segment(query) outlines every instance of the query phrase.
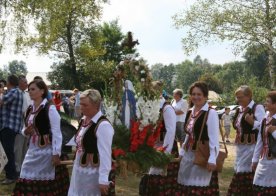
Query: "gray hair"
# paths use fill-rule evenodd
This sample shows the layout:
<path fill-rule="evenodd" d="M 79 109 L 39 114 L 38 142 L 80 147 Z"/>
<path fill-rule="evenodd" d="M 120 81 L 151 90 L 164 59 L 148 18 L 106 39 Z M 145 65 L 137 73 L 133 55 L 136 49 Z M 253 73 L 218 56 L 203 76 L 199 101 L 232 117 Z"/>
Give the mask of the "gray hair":
<path fill-rule="evenodd" d="M 183 90 L 181 89 L 176 89 L 172 92 L 178 94 L 180 97 L 181 99 L 183 96 Z"/>
<path fill-rule="evenodd" d="M 250 87 L 246 85 L 244 85 L 240 86 L 235 92 L 235 96 L 238 92 L 242 92 L 245 96 L 252 97 L 252 93 L 253 95 L 251 88 Z"/>
<path fill-rule="evenodd" d="M 100 104 L 102 100 L 101 94 L 100 94 L 98 90 L 94 89 L 89 89 L 87 90 L 86 90 L 80 94 L 80 98 L 83 98 L 88 97 L 91 103 L 93 103 L 100 106 Z"/>

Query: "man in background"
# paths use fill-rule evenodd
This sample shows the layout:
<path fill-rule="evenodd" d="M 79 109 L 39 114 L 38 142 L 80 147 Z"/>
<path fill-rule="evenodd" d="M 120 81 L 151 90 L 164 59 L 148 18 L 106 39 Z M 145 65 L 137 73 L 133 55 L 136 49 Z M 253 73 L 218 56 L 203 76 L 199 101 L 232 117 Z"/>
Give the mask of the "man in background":
<path fill-rule="evenodd" d="M 20 133 L 22 129 L 23 125 L 23 117 L 22 113 L 23 105 L 23 95 L 21 91 L 18 87 L 18 78 L 14 75 L 10 75 L 7 79 L 7 87 L 8 91 L 3 97 L 0 103 L 0 113 L 1 111 L 0 120 L 0 141 L 2 144 L 8 159 L 8 163 L 5 166 L 6 178 L 0 184 L 5 185 L 15 182 L 17 176 L 15 164 L 15 160 L 14 147 L 16 134 Z"/>
<path fill-rule="evenodd" d="M 20 133 L 18 133 L 15 138 L 14 153 L 15 151 L 15 163 L 17 175 L 19 175 L 20 174 L 21 166 L 23 162 L 25 155 L 27 151 L 28 145 L 27 147 L 28 139 L 28 138 L 24 136 Z M 23 75 L 18 76 L 19 82 L 18 88 L 20 89 L 23 96 L 22 116 L 22 125 L 24 122 L 25 113 L 28 107 L 31 103 L 31 100 L 29 96 L 28 92 L 24 91 L 27 89 L 28 85 L 28 83 L 26 77 Z"/>
<path fill-rule="evenodd" d="M 73 91 L 75 98 L 75 118 L 78 120 L 80 120 L 81 116 L 80 103 L 80 93 L 78 89 L 76 87 Z"/>

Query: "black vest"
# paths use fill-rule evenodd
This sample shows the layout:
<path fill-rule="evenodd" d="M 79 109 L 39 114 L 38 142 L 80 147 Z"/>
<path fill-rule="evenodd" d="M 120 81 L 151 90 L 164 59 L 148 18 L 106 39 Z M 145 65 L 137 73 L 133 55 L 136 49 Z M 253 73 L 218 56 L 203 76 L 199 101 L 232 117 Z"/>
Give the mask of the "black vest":
<path fill-rule="evenodd" d="M 240 139 L 241 140 L 236 140 L 237 143 L 244 144 L 252 144 L 256 143 L 258 134 L 258 129 L 256 129 L 252 130 L 253 126 L 248 123 L 247 122 L 245 119 L 246 114 L 253 114 L 255 120 L 255 110 L 257 105 L 255 102 L 252 108 L 248 108 L 243 114 L 242 118 L 241 119 L 240 125 L 242 129 L 242 133 Z M 238 108 L 237 107 L 236 112 L 233 118 L 233 128 L 237 130 L 236 123 L 239 113 L 240 109 Z"/>
<path fill-rule="evenodd" d="M 38 146 L 43 147 L 50 143 L 51 143 L 52 138 L 50 122 L 48 114 L 49 109 L 50 105 L 49 103 L 46 103 L 44 106 L 39 108 L 34 115 L 33 121 L 34 123 L 33 125 L 36 132 L 39 138 L 38 142 Z M 28 126 L 28 122 L 29 118 L 32 113 L 32 106 L 29 106 L 26 112 L 25 119 L 24 119 L 26 128 Z"/>
<path fill-rule="evenodd" d="M 264 145 L 265 136 L 266 122 L 266 118 L 264 118 L 261 125 L 261 134 L 263 143 Z M 269 138 L 268 138 L 267 137 L 268 146 L 269 146 L 268 150 L 267 159 L 271 159 L 275 158 L 270 151 L 270 146 L 271 144 L 269 142 Z M 276 119 L 273 118 L 271 122 L 272 127 L 273 126 L 276 126 Z M 272 133 L 267 133 L 270 134 Z M 269 137 L 269 134 L 268 136 Z"/>
<path fill-rule="evenodd" d="M 160 131 L 160 141 L 164 141 L 165 135 L 167 131 L 166 129 L 165 122 L 163 116 L 163 111 L 166 105 L 172 105 L 168 102 L 165 102 L 159 112 L 160 112 L 159 115 L 159 120 L 157 121 L 162 121 L 162 129 Z M 178 157 L 178 149 L 176 140 L 174 140 L 174 141 L 171 153 L 172 154 L 176 157 Z"/>
<path fill-rule="evenodd" d="M 162 121 L 162 129 L 160 131 L 160 140 L 163 141 L 164 141 L 164 138 L 167 130 L 166 129 L 165 122 L 163 116 L 163 111 L 165 107 L 166 106 L 171 104 L 169 102 L 165 102 L 159 112 L 159 120 L 158 120 L 159 122 Z"/>
<path fill-rule="evenodd" d="M 82 146 L 83 152 L 80 159 L 80 164 L 82 167 L 86 167 L 89 163 L 90 160 L 92 165 L 93 166 L 99 166 L 99 154 L 97 144 L 97 137 L 96 135 L 97 129 L 99 125 L 102 121 L 108 121 L 106 117 L 105 116 L 101 116 L 96 123 L 93 122 L 87 129 L 82 138 L 81 144 Z M 77 136 L 83 123 L 83 119 L 82 121 L 81 119 L 79 129 L 77 134 Z"/>
<path fill-rule="evenodd" d="M 199 139 L 200 131 L 201 131 L 202 123 L 205 123 L 203 129 L 201 137 L 201 140 L 204 144 L 204 141 L 209 141 L 208 133 L 207 128 L 207 123 L 206 123 L 208 119 L 208 113 L 207 115 L 206 122 L 203 122 L 205 114 L 209 112 L 208 111 L 204 111 L 202 110 L 199 115 L 200 116 L 196 117 L 193 128 L 193 132 L 195 140 L 194 144 L 193 145 L 192 150 L 195 150 L 196 148 L 196 144 Z M 189 121 L 192 116 L 192 110 L 189 110 L 187 113 L 184 125 L 184 129 L 186 133 L 188 133 L 187 128 Z"/>

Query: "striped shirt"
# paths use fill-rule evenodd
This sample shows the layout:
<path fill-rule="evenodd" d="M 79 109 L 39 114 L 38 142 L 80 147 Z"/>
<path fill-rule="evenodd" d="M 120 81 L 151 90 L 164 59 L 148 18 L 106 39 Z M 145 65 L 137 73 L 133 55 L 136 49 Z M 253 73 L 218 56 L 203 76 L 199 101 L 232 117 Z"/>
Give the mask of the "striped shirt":
<path fill-rule="evenodd" d="M 20 133 L 23 126 L 23 122 L 22 118 L 23 118 L 22 112 L 23 108 L 23 94 L 20 89 L 16 88 L 12 88 L 14 89 L 11 89 L 4 95 L 2 100 L 2 104 L 0 108 L 0 124 L 1 130 L 4 128 L 8 128 L 16 132 L 16 133 Z"/>

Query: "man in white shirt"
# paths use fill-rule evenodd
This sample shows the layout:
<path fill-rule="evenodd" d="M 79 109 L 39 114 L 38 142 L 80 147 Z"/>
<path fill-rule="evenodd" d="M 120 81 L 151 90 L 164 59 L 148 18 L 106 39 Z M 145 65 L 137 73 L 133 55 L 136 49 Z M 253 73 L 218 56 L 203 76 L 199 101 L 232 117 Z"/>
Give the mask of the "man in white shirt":
<path fill-rule="evenodd" d="M 172 105 L 175 111 L 176 117 L 176 138 L 177 140 L 180 144 L 181 147 L 183 142 L 185 138 L 184 125 L 185 120 L 187 111 L 188 109 L 188 104 L 186 100 L 182 99 L 183 95 L 183 91 L 180 89 L 175 89 L 173 92 L 173 96 L 174 98 L 172 102 Z"/>
<path fill-rule="evenodd" d="M 19 175 L 21 168 L 26 153 L 28 148 L 27 142 L 28 144 L 28 138 L 23 136 L 20 132 L 16 135 L 14 149 L 15 157 L 15 161 L 16 171 Z M 18 87 L 21 91 L 23 95 L 23 99 L 22 114 L 23 118 L 21 119 L 23 120 L 22 123 L 24 123 L 24 121 L 25 113 L 28 107 L 31 103 L 31 101 L 28 92 L 25 92 L 28 86 L 28 83 L 26 77 L 23 75 L 21 75 L 17 78 L 19 79 L 19 83 Z"/>
<path fill-rule="evenodd" d="M 230 113 L 230 109 L 229 107 L 225 107 L 225 112 L 222 116 L 221 121 L 222 126 L 224 127 L 225 133 L 226 142 L 228 143 L 230 142 L 229 139 L 230 132 L 231 126 L 231 117 L 229 113 Z"/>
<path fill-rule="evenodd" d="M 78 121 L 81 117 L 81 113 L 80 104 L 80 93 L 78 89 L 76 87 L 73 91 L 75 98 L 75 117 Z"/>

